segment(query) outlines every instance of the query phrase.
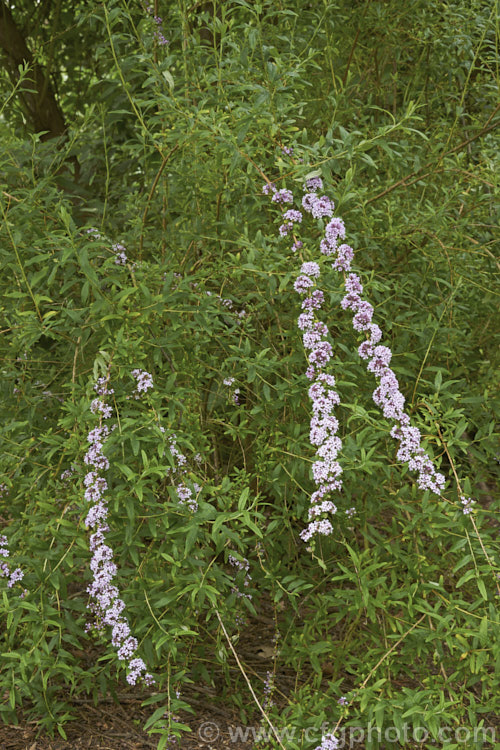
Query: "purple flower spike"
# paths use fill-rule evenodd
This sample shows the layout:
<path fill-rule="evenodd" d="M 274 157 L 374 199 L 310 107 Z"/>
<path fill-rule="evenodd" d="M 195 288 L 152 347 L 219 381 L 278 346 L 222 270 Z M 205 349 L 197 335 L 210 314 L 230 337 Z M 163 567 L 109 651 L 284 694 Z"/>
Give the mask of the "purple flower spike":
<path fill-rule="evenodd" d="M 86 501 L 93 503 L 85 519 L 86 527 L 93 529 L 89 544 L 92 555 L 90 566 L 93 576 L 92 583 L 86 588 L 91 600 L 88 606 L 94 617 L 94 628 L 100 632 L 106 626 L 112 627 L 111 644 L 117 649 L 118 659 L 128 661 L 129 671 L 127 678 L 130 684 L 135 684 L 145 668 L 144 661 L 132 658 L 138 646 L 137 640 L 131 635 L 130 627 L 124 614 L 125 604 L 119 597 L 119 589 L 112 583 L 117 574 L 117 567 L 113 560 L 113 550 L 106 542 L 106 534 L 109 530 L 107 523 L 108 512 L 107 499 L 108 483 L 101 473 L 109 469 L 109 461 L 102 451 L 111 431 L 107 425 L 103 425 L 102 419 L 112 415 L 111 408 L 106 403 L 106 397 L 112 394 L 114 390 L 108 387 L 108 378 L 100 378 L 94 388 L 101 397 L 93 400 L 90 407 L 91 413 L 99 416 L 100 424 L 90 431 L 87 437 L 90 446 L 83 461 L 92 468 L 84 478 L 85 491 L 84 496 Z M 153 386 L 151 375 L 145 371 L 133 370 L 137 388 L 136 393 L 144 392 Z M 142 678 L 147 684 L 152 684 L 154 678 L 148 674 Z M 89 630 L 93 627 L 89 624 L 86 629 Z"/>
<path fill-rule="evenodd" d="M 379 344 L 382 338 L 381 328 L 372 322 L 374 307 L 362 297 L 363 287 L 359 276 L 350 270 L 355 255 L 351 246 L 337 243 L 347 235 L 343 220 L 333 216 L 334 204 L 327 195 L 318 196 L 317 191 L 324 189 L 320 177 L 313 177 L 306 180 L 302 202 L 303 209 L 315 219 L 329 217 L 324 234 L 319 242 L 322 255 L 333 256 L 332 268 L 349 274 L 345 280 L 345 294 L 340 303 L 343 310 L 353 310 L 352 324 L 355 331 L 366 332 L 367 338 L 358 345 L 359 357 L 367 361 L 367 370 L 380 380 L 373 394 L 373 400 L 386 418 L 397 422 L 391 432 L 392 437 L 399 441 L 398 460 L 407 462 L 410 470 L 418 472 L 417 483 L 419 488 L 441 494 L 445 484 L 445 477 L 436 471 L 430 458 L 420 446 L 420 431 L 410 425 L 410 418 L 404 411 L 405 401 L 395 374 L 390 367 L 392 352 L 388 347 Z M 309 261 L 302 264 L 301 274 L 295 281 L 294 288 L 303 298 L 298 323 L 309 362 L 305 375 L 312 383 L 309 390 L 313 413 L 310 424 L 310 443 L 317 447 L 316 454 L 318 460 L 313 464 L 313 477 L 318 489 L 312 494 L 308 526 L 300 535 L 306 543 L 316 534 L 328 535 L 332 533 L 332 526 L 327 516 L 335 513 L 337 508 L 330 500 L 324 499 L 328 493 L 342 490 L 341 467 L 337 460 L 343 443 L 336 435 L 339 425 L 332 409 L 341 401 L 336 391 L 334 378 L 323 370 L 332 358 L 333 349 L 327 340 L 328 328 L 316 318 L 316 312 L 324 303 L 324 292 L 316 287 L 320 274 L 319 264 Z M 273 201 L 279 203 L 294 201 L 291 192 L 284 190 L 273 196 Z M 319 750 L 330 750 L 339 744 L 332 735 L 326 735 Z M 461 496 L 464 515 L 470 514 L 473 500 Z M 294 223 L 294 213 L 291 209 L 284 214 L 286 222 Z M 349 519 L 357 513 L 353 506 L 344 511 Z M 291 249 L 295 252 L 299 246 L 297 241 Z M 286 201 L 282 197 L 286 193 Z"/>

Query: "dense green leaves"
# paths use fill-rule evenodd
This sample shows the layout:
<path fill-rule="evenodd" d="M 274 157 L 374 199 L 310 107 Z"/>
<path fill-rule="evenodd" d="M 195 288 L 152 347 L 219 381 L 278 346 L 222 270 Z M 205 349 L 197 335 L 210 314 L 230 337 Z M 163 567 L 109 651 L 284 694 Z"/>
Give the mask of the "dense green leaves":
<path fill-rule="evenodd" d="M 95 378 L 111 372 L 115 429 L 109 442 L 110 528 L 120 587 L 139 650 L 159 682 L 147 702 L 160 704 L 146 728 L 164 739 L 184 728 L 172 717 L 189 706 L 189 695 L 222 673 L 244 718 L 251 719 L 246 682 L 229 670 L 232 653 L 220 627 L 218 612 L 237 650 L 245 619 L 272 606 L 280 637 L 272 663 L 293 668 L 296 687 L 275 710 L 274 724 L 297 729 L 289 747 L 316 747 L 305 729 L 342 718 L 342 728 L 425 728 L 435 740 L 442 727 L 489 727 L 498 713 L 498 615 L 495 609 L 498 567 L 498 274 L 495 203 L 498 109 L 497 32 L 490 3 L 362 2 L 156 3 L 169 45 L 156 43 L 154 17 L 136 3 L 109 1 L 47 5 L 18 2 L 11 12 L 38 64 L 50 74 L 68 131 L 63 138 L 44 139 L 27 116 L 22 91 L 31 79 L 1 70 L 0 230 L 2 342 L 0 483 L 7 485 L 0 501 L 1 533 L 7 533 L 12 564 L 25 570 L 24 584 L 2 590 L 2 720 L 13 722 L 21 706 L 53 732 L 71 718 L 67 692 L 99 695 L 113 689 L 124 674 L 106 633 L 91 640 L 85 629 L 90 557 L 83 484 L 86 435 L 96 422 L 89 411 Z M 395 461 L 394 443 L 371 398 L 375 382 L 363 367 L 335 273 L 325 272 L 325 317 L 335 342 L 334 367 L 339 389 L 345 492 L 358 515 L 339 520 L 334 536 L 309 551 L 300 539 L 312 488 L 305 356 L 295 322 L 300 307 L 292 286 L 300 262 L 276 236 L 277 209 L 260 195 L 264 177 L 298 191 L 309 174 L 321 175 L 346 225 L 367 294 L 373 303 L 414 423 L 450 484 L 439 501 L 418 490 L 408 469 Z M 168 443 L 173 433 L 186 460 L 189 479 L 203 486 L 196 515 L 179 505 L 171 472 L 176 464 Z M 156 388 L 147 398 L 133 399 L 132 368 L 151 371 Z M 462 514 L 456 478 L 476 501 L 472 518 Z M 313 260 L 319 253 L 314 228 L 303 257 Z M 228 556 L 250 564 L 248 581 Z M 127 263 L 117 264 L 117 244 L 125 247 Z M 385 747 L 374 735 L 368 747 Z"/>

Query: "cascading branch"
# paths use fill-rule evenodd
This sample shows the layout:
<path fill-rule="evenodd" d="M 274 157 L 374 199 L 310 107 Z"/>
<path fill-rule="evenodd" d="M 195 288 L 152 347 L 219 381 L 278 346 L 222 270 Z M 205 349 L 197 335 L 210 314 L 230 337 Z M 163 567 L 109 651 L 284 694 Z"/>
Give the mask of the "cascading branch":
<path fill-rule="evenodd" d="M 138 647 L 138 640 L 132 635 L 128 621 L 124 614 L 125 603 L 119 596 L 119 591 L 113 580 L 117 573 L 117 567 L 113 560 L 113 550 L 106 543 L 106 534 L 110 531 L 107 523 L 108 509 L 105 493 L 109 490 L 104 474 L 110 467 L 109 460 L 103 452 L 104 446 L 112 430 L 103 421 L 111 418 L 114 410 L 106 401 L 115 391 L 109 386 L 109 375 L 98 379 L 94 387 L 98 395 L 91 403 L 90 411 L 99 418 L 99 425 L 89 432 L 87 439 L 90 446 L 84 457 L 84 462 L 90 469 L 84 479 L 86 501 L 93 504 L 85 519 L 85 525 L 94 530 L 89 539 L 92 556 L 90 567 L 94 578 L 87 591 L 91 598 L 89 608 L 94 617 L 94 625 L 88 624 L 86 630 L 96 629 L 101 632 L 107 626 L 112 628 L 111 643 L 117 650 L 119 660 L 128 662 L 129 672 L 126 680 L 134 686 L 140 678 L 149 686 L 155 682 L 151 674 L 145 673 L 146 665 L 142 659 L 134 656 Z M 198 508 L 197 500 L 203 488 L 197 483 L 188 479 L 186 467 L 187 459 L 178 449 L 175 434 L 168 437 L 168 446 L 175 466 L 166 473 L 173 480 L 179 505 L 194 513 Z M 130 397 L 139 399 L 153 387 L 153 376 L 146 371 L 136 368 L 131 373 L 135 380 L 135 389 Z M 199 454 L 193 459 L 198 463 L 202 460 Z M 166 429 L 159 424 L 160 431 L 164 433 Z"/>
<path fill-rule="evenodd" d="M 116 649 L 120 660 L 127 661 L 129 671 L 126 678 L 129 684 L 134 685 L 145 671 L 142 678 L 147 685 L 155 683 L 152 675 L 146 672 L 146 666 L 142 658 L 133 658 L 138 646 L 138 640 L 131 635 L 131 630 L 127 619 L 123 613 L 125 609 L 125 603 L 119 596 L 119 591 L 113 580 L 117 572 L 117 567 L 113 560 L 113 552 L 110 546 L 106 544 L 106 535 L 109 530 L 107 522 L 108 511 L 106 493 L 108 489 L 107 481 L 102 474 L 109 469 L 109 460 L 103 453 L 104 445 L 110 434 L 110 429 L 107 424 L 103 424 L 103 419 L 109 419 L 113 412 L 106 400 L 113 393 L 113 389 L 109 387 L 108 378 L 103 377 L 98 379 L 94 387 L 98 395 L 91 403 L 90 408 L 93 414 L 99 415 L 99 425 L 86 436 L 90 446 L 84 458 L 84 462 L 90 469 L 84 480 L 86 501 L 94 503 L 86 517 L 85 525 L 94 530 L 90 537 L 90 548 L 92 555 L 90 566 L 94 578 L 87 591 L 91 598 L 89 608 L 95 619 L 94 626 L 88 624 L 86 630 L 94 628 L 100 631 L 106 626 L 112 627 L 111 643 Z M 133 373 L 136 380 L 136 398 L 153 386 L 151 374 L 136 369 Z"/>
<path fill-rule="evenodd" d="M 439 496 L 444 488 L 445 477 L 436 470 L 430 458 L 421 446 L 421 434 L 418 428 L 411 426 L 409 417 L 404 411 L 405 399 L 399 388 L 397 377 L 389 365 L 393 353 L 387 346 L 379 345 L 382 335 L 380 327 L 372 322 L 374 307 L 362 296 L 363 288 L 358 274 L 350 273 L 355 251 L 349 246 L 338 241 L 345 239 L 346 232 L 344 222 L 333 215 L 334 203 L 328 196 L 317 194 L 324 188 L 321 178 L 315 176 L 306 180 L 301 207 L 314 218 L 328 220 L 319 246 L 321 254 L 333 261 L 330 267 L 343 274 L 345 293 L 340 306 L 345 310 L 353 310 L 353 330 L 368 335 L 358 348 L 358 355 L 367 362 L 367 370 L 380 379 L 372 398 L 385 417 L 396 422 L 390 436 L 399 441 L 398 460 L 407 462 L 410 469 L 418 472 L 417 484 L 421 490 L 430 490 Z M 308 359 L 307 377 L 313 382 L 309 389 L 313 412 L 310 428 L 310 442 L 316 449 L 316 461 L 313 465 L 313 476 L 317 489 L 310 497 L 309 524 L 301 533 L 302 540 L 307 541 L 316 534 L 329 535 L 334 531 L 329 517 L 338 511 L 328 496 L 342 489 L 341 467 L 337 459 L 343 444 L 337 435 L 338 423 L 332 408 L 340 403 L 333 376 L 325 371 L 333 352 L 327 326 L 317 318 L 317 312 L 322 306 L 325 294 L 318 287 L 321 270 L 318 262 L 307 262 L 302 265 L 294 286 L 296 292 L 305 297 L 298 321 Z M 298 224 L 302 224 L 302 211 L 292 208 L 282 211 L 283 222 L 279 228 L 280 237 L 293 236 L 292 252 L 299 250 L 304 244 L 293 234 Z M 278 205 L 293 204 L 293 193 L 287 189 L 278 190 L 271 182 L 263 186 L 263 194 L 272 195 L 272 201 Z M 471 505 L 464 502 L 465 513 Z M 350 516 L 355 510 L 351 508 L 346 511 Z"/>

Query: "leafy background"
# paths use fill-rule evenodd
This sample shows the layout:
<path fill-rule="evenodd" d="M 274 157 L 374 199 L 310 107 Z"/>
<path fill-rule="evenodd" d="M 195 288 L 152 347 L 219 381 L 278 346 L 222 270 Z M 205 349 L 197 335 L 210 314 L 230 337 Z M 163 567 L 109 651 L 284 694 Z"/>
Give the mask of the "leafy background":
<path fill-rule="evenodd" d="M 158 735 L 160 748 L 183 729 L 177 717 L 205 685 L 215 689 L 214 701 L 232 702 L 245 723 L 259 717 L 220 623 L 237 651 L 243 629 L 261 613 L 271 611 L 277 638 L 271 665 L 277 687 L 267 712 L 275 726 L 401 726 L 406 722 L 438 736 L 439 727 L 498 727 L 498 438 L 498 256 L 495 244 L 498 101 L 498 37 L 494 4 L 479 0 L 438 4 L 420 1 L 159 2 L 150 10 L 133 1 L 0 4 L 0 24 L 15 23 L 27 50 L 16 51 L 1 32 L 1 182 L 1 476 L 8 490 L 0 500 L 0 513 L 14 564 L 26 571 L 22 586 L 2 589 L 2 720 L 15 724 L 22 710 L 46 730 L 60 732 L 73 715 L 72 696 L 112 693 L 125 675 L 106 634 L 93 640 L 85 632 L 89 555 L 82 484 L 93 381 L 111 369 L 118 426 L 110 443 L 111 531 L 109 535 L 131 624 L 158 685 L 140 695 L 153 705 L 147 729 Z M 369 300 L 373 302 L 415 425 L 450 483 L 442 500 L 429 497 L 395 459 L 394 444 L 370 397 L 374 383 L 364 371 L 333 274 L 327 277 L 326 318 L 335 342 L 333 369 L 340 385 L 346 502 L 358 510 L 352 521 L 340 516 L 333 536 L 309 551 L 300 539 L 312 486 L 304 353 L 296 324 L 299 305 L 292 287 L 299 263 L 276 234 L 277 212 L 260 192 L 265 177 L 297 192 L 312 170 L 319 172 L 346 225 Z M 191 476 L 204 486 L 195 515 L 179 506 L 167 470 L 174 464 L 167 445 L 171 434 L 188 459 Z M 153 373 L 155 388 L 150 398 L 130 400 L 135 366 Z M 476 503 L 472 519 L 462 514 L 454 471 Z M 229 554 L 249 561 L 249 587 L 228 561 Z M 60 108 L 64 129 L 44 114 L 49 100 Z M 129 263 L 116 266 L 113 244 L 125 245 Z M 154 14 L 162 16 L 167 45 L 158 44 Z M 263 676 L 249 675 L 256 694 L 264 699 Z M 238 405 L 223 380 L 231 376 L 240 390 Z M 278 688 L 282 669 L 295 673 L 293 684 Z M 314 231 L 303 257 L 317 258 Z M 314 747 L 298 735 L 289 747 Z"/>

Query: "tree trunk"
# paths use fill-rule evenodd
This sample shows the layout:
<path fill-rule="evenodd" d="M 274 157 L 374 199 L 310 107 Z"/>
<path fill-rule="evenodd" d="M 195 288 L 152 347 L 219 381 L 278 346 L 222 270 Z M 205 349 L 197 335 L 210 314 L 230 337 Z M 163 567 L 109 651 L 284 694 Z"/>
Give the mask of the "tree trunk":
<path fill-rule="evenodd" d="M 22 34 L 18 29 L 9 8 L 0 0 L 0 49 L 3 50 L 7 69 L 12 80 L 15 84 L 19 79 L 19 66 L 29 65 L 29 73 L 20 92 L 20 96 L 24 110 L 35 132 L 43 132 L 42 141 L 62 135 L 66 132 L 66 126 L 62 112 L 57 102 L 54 91 L 48 77 L 43 68 L 35 62 Z"/>

